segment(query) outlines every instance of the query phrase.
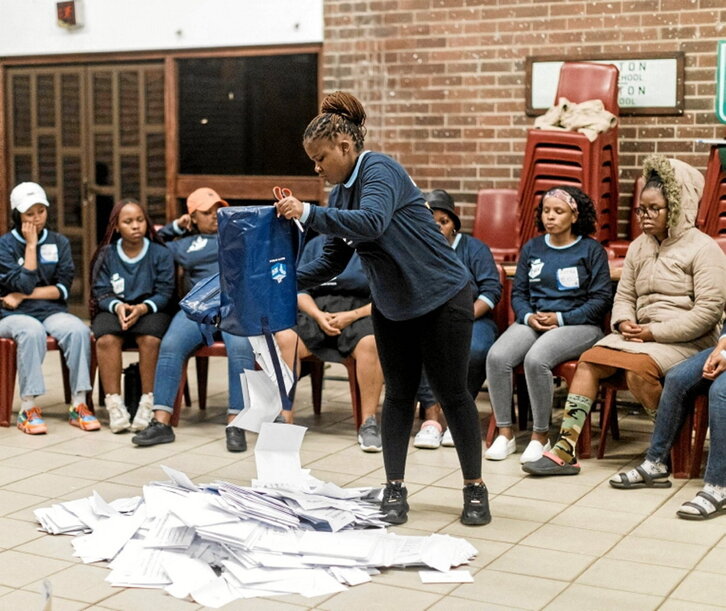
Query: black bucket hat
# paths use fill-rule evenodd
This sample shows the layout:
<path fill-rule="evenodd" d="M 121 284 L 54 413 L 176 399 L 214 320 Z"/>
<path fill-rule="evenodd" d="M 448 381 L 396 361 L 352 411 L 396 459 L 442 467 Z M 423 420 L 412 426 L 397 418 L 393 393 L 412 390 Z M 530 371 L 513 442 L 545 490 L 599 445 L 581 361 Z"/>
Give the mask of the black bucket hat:
<path fill-rule="evenodd" d="M 461 226 L 461 222 L 455 210 L 455 206 L 453 198 L 444 189 L 435 189 L 430 192 L 423 194 L 426 201 L 432 210 L 441 210 L 447 213 L 454 222 L 455 230 L 459 231 Z"/>

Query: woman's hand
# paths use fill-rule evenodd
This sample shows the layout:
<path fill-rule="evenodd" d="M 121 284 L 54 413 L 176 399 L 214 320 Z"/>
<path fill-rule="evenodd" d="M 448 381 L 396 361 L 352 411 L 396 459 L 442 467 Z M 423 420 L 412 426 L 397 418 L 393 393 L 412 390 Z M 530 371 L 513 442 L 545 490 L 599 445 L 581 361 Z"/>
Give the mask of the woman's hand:
<path fill-rule="evenodd" d="M 631 341 L 640 343 L 656 341 L 655 340 L 652 333 L 648 325 L 639 325 L 632 321 L 623 321 L 618 325 L 618 329 L 626 341 Z"/>
<path fill-rule="evenodd" d="M 331 336 L 336 336 L 341 334 L 341 330 L 337 328 L 333 325 L 331 320 L 333 315 L 327 312 L 320 311 L 320 312 L 316 317 L 315 315 L 315 320 L 321 329 L 326 335 Z"/>
<path fill-rule="evenodd" d="M 15 310 L 25 299 L 27 296 L 21 293 L 15 292 L 4 296 L 0 300 L 4 308 L 10 310 Z"/>
<path fill-rule="evenodd" d="M 275 203 L 278 217 L 282 216 L 287 219 L 299 219 L 302 215 L 304 208 L 302 203 L 296 198 L 292 196 L 289 196 Z"/>
<path fill-rule="evenodd" d="M 355 311 L 342 311 L 330 315 L 330 324 L 335 328 L 341 331 L 359 319 Z"/>
<path fill-rule="evenodd" d="M 139 304 L 133 305 L 124 303 L 120 303 L 115 310 L 121 326 L 122 330 L 126 331 L 132 327 L 138 322 L 139 318 L 149 312 L 149 306 L 146 304 Z"/>
<path fill-rule="evenodd" d="M 192 224 L 191 215 L 187 213 L 188 214 L 184 214 L 177 219 L 176 218 L 176 223 L 179 228 L 189 231 L 192 229 Z"/>
<path fill-rule="evenodd" d="M 26 241 L 26 246 L 30 246 L 34 249 L 36 245 L 37 247 L 38 239 L 38 233 L 37 228 L 34 222 L 30 221 L 23 221 L 21 227 L 21 232 L 23 236 Z"/>
<path fill-rule="evenodd" d="M 703 368 L 703 377 L 709 380 L 715 380 L 722 372 L 726 371 L 726 360 L 721 353 L 721 349 L 718 345 L 709 356 Z"/>
<path fill-rule="evenodd" d="M 558 327 L 556 315 L 555 313 L 538 312 L 529 316 L 527 324 L 536 331 L 541 332 L 545 332 Z"/>

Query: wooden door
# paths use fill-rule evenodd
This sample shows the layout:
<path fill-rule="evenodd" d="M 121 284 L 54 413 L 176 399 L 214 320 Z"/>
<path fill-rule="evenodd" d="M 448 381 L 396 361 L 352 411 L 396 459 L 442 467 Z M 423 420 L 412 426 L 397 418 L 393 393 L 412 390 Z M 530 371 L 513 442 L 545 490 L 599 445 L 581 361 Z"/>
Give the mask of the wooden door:
<path fill-rule="evenodd" d="M 82 315 L 89 295 L 89 262 L 99 240 L 106 230 L 109 213 L 114 202 L 125 197 L 133 197 L 145 204 L 155 222 L 163 222 L 165 214 L 164 74 L 161 62 L 58 67 L 8 68 L 7 73 L 8 155 L 11 186 L 27 180 L 38 182 L 45 189 L 51 205 L 49 226 L 70 238 L 76 269 L 76 274 L 70 299 Z"/>

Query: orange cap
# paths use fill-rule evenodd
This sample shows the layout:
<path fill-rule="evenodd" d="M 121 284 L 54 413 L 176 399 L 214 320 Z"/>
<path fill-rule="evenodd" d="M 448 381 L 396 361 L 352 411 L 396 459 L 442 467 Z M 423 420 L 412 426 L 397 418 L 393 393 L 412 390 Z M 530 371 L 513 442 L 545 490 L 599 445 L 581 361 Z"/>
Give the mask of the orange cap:
<path fill-rule="evenodd" d="M 218 203 L 224 206 L 230 205 L 224 200 L 211 188 L 204 187 L 195 190 L 188 196 L 186 201 L 188 210 L 190 214 L 198 210 L 206 211 L 216 204 Z"/>

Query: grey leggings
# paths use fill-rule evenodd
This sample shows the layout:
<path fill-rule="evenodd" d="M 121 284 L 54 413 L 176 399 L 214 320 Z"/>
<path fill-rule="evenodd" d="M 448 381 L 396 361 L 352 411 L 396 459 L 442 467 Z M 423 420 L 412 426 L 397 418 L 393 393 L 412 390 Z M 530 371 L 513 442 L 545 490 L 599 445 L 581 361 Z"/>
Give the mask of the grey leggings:
<path fill-rule="evenodd" d="M 486 363 L 486 369 L 490 399 L 498 427 L 512 427 L 511 411 L 513 390 L 513 369 L 523 362 L 533 418 L 533 430 L 538 433 L 546 433 L 549 429 L 553 398 L 554 384 L 551 369 L 560 363 L 577 358 L 603 336 L 602 330 L 596 325 L 576 325 L 560 327 L 541 333 L 526 325 L 514 323 L 502 334 L 489 351 Z"/>

